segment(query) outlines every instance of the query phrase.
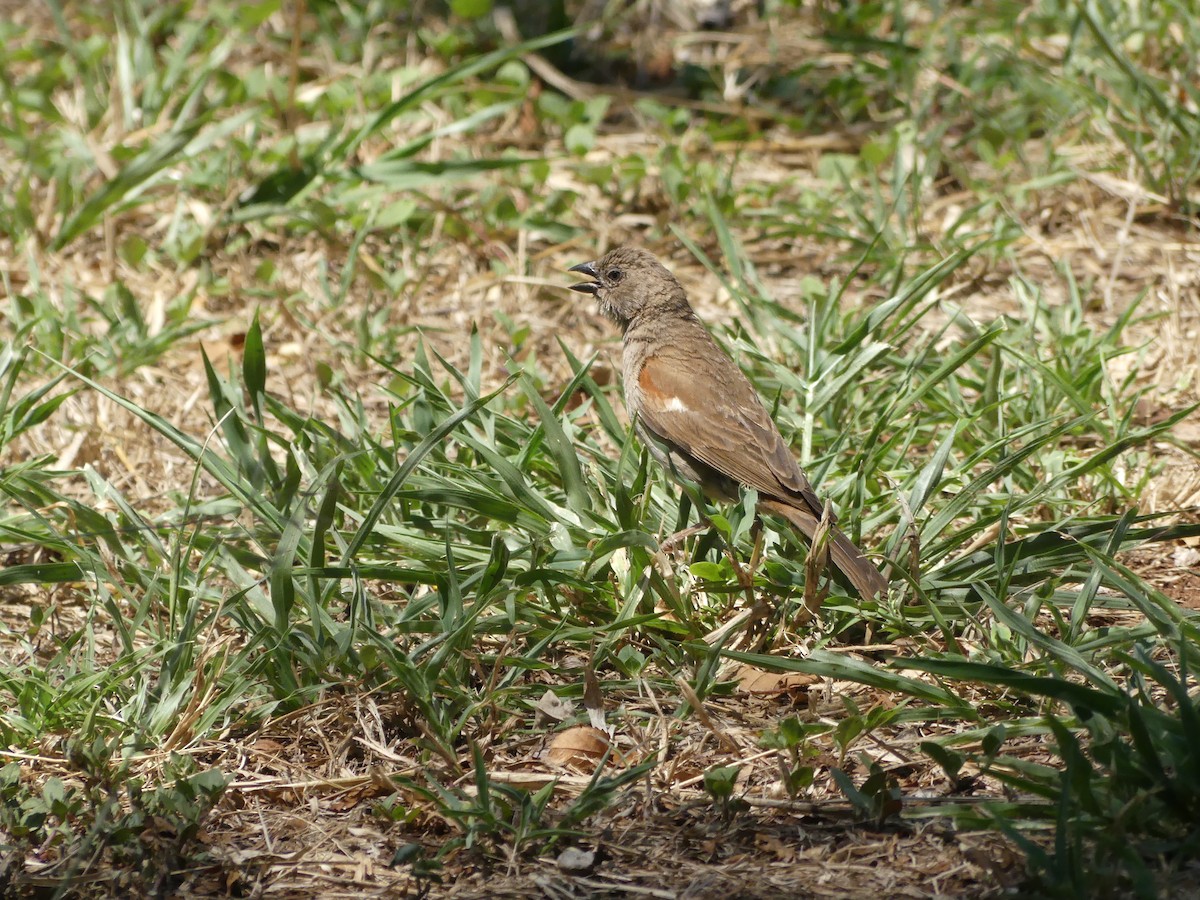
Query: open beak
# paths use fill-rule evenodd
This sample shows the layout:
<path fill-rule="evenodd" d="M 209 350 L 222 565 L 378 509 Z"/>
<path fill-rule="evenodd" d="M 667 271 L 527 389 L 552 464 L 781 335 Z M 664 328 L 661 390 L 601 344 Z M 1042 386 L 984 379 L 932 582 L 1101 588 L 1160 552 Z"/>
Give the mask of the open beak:
<path fill-rule="evenodd" d="M 591 281 L 578 283 L 570 286 L 571 290 L 583 293 L 596 294 L 600 287 L 599 280 L 599 274 L 595 266 L 595 262 L 587 262 L 572 267 L 567 271 L 574 272 L 579 272 L 595 280 Z"/>

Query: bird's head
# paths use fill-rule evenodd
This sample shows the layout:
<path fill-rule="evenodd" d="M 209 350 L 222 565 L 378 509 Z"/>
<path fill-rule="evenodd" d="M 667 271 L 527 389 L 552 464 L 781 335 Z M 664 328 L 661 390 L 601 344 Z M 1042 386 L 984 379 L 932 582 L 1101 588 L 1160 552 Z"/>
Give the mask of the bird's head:
<path fill-rule="evenodd" d="M 568 271 L 581 273 L 592 279 L 571 286 L 572 290 L 593 295 L 597 301 L 601 312 L 613 320 L 624 330 L 633 322 L 646 314 L 677 314 L 691 311 L 684 289 L 676 279 L 651 253 L 636 247 L 618 247 L 597 260 L 574 266 Z"/>

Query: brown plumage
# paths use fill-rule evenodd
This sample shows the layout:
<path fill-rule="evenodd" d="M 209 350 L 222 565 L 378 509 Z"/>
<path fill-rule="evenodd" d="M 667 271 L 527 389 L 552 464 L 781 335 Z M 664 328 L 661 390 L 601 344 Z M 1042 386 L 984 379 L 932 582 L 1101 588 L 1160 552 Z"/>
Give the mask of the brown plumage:
<path fill-rule="evenodd" d="M 738 498 L 739 484 L 755 488 L 759 496 L 759 509 L 783 516 L 811 540 L 825 507 L 802 471 L 749 380 L 717 344 L 691 308 L 682 285 L 653 255 L 639 248 L 621 246 L 595 261 L 572 267 L 592 279 L 572 286 L 573 290 L 594 295 L 602 312 L 619 325 L 623 332 L 623 383 L 627 410 L 635 417 L 637 431 L 652 453 L 677 479 L 697 483 L 710 498 L 728 501 Z M 886 593 L 887 581 L 838 528 L 829 527 L 829 548 L 832 561 L 865 599 Z"/>

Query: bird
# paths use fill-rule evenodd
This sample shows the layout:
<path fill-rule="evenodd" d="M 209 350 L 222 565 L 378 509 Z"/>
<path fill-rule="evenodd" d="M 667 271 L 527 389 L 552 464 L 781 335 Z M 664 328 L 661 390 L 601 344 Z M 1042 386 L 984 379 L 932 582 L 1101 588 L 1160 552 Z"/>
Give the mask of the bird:
<path fill-rule="evenodd" d="M 622 376 L 625 406 L 644 445 L 676 480 L 698 485 L 709 499 L 722 502 L 737 501 L 742 486 L 757 490 L 759 511 L 780 515 L 812 541 L 825 516 L 830 559 L 864 600 L 886 595 L 887 580 L 836 524 L 796 460 L 753 385 L 732 358 L 722 350 L 689 303 L 685 288 L 653 254 L 637 246 L 620 246 L 598 259 L 568 269 L 590 279 L 570 286 L 573 291 L 592 295 L 601 313 L 614 322 L 622 332 Z"/>

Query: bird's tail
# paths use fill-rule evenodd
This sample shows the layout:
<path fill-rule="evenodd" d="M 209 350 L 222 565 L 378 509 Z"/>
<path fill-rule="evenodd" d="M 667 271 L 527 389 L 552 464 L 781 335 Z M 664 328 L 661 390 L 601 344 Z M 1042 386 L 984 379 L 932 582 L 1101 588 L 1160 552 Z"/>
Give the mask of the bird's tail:
<path fill-rule="evenodd" d="M 861 550 L 834 525 L 828 524 L 828 549 L 833 562 L 864 600 L 886 595 L 887 581 L 875 566 L 866 558 Z M 771 499 L 761 499 L 758 508 L 783 517 L 798 529 L 811 541 L 817 532 L 819 519 L 809 510 Z"/>

